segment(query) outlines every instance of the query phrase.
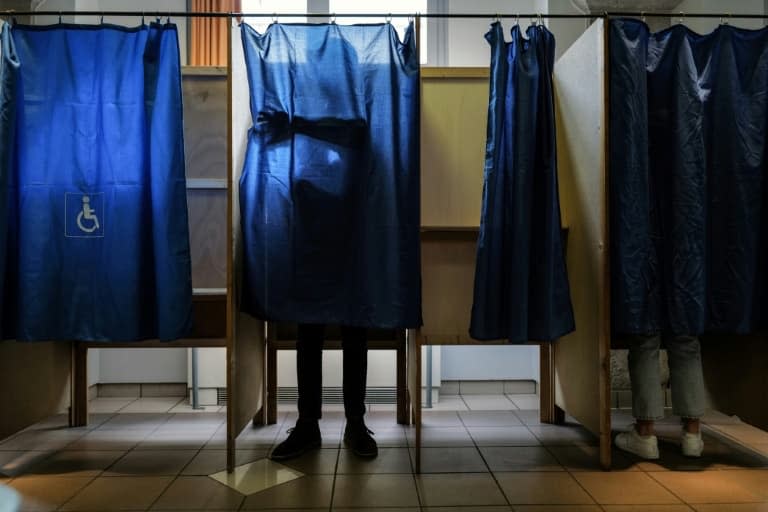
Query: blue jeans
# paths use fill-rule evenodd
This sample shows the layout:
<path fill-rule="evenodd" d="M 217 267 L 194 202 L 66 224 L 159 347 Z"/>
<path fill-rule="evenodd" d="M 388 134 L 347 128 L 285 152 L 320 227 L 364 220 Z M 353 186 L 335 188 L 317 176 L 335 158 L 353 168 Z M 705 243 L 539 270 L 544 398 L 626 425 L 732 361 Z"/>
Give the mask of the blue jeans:
<path fill-rule="evenodd" d="M 701 359 L 700 344 L 697 336 L 678 336 L 664 337 L 668 355 L 672 396 L 673 414 L 686 418 L 701 418 L 705 409 L 705 393 Z M 662 338 L 660 334 L 650 336 L 632 336 L 629 347 L 629 370 L 632 389 L 633 417 L 643 420 L 657 420 L 664 418 L 664 395 L 661 386 L 661 379 L 659 363 L 659 352 Z"/>

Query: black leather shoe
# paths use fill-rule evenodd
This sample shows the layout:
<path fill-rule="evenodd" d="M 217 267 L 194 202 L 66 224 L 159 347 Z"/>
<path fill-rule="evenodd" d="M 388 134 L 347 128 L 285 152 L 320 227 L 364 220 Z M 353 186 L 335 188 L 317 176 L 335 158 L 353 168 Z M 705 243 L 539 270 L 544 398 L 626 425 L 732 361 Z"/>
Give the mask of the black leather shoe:
<path fill-rule="evenodd" d="M 321 435 L 317 421 L 298 420 L 295 427 L 288 430 L 289 435 L 287 439 L 278 445 L 271 453 L 270 458 L 277 461 L 290 459 L 298 457 L 311 450 L 320 448 L 321 444 Z"/>
<path fill-rule="evenodd" d="M 373 432 L 367 428 L 363 420 L 357 421 L 348 421 L 345 428 L 344 439 L 345 445 L 353 451 L 357 456 L 365 458 L 375 458 L 378 454 L 378 448 L 376 443 L 372 436 Z"/>

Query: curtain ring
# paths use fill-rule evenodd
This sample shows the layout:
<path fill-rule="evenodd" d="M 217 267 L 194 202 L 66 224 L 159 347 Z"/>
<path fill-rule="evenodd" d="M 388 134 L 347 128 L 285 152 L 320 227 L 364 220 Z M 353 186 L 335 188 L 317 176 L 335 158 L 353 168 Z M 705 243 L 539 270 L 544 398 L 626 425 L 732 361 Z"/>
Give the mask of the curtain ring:
<path fill-rule="evenodd" d="M 271 17 L 271 22 L 274 23 L 278 23 L 278 18 L 277 13 L 273 13 Z"/>
<path fill-rule="evenodd" d="M 390 13 L 386 16 L 385 20 L 387 24 L 391 24 L 392 20 L 392 14 Z"/>
<path fill-rule="evenodd" d="M 680 18 L 679 16 L 678 24 L 683 24 L 685 15 L 683 11 L 681 11 L 679 12 Z"/>
<path fill-rule="evenodd" d="M 336 13 L 331 13 L 331 21 L 329 21 L 333 24 L 336 24 Z"/>

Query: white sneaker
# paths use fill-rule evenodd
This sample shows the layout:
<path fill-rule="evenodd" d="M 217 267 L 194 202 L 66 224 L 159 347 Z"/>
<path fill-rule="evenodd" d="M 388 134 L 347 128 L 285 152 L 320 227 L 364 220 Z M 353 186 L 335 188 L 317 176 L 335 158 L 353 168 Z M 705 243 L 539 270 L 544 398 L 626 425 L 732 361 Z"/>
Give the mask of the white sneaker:
<path fill-rule="evenodd" d="M 682 452 L 685 457 L 700 457 L 702 454 L 704 445 L 702 437 L 700 432 L 695 434 L 690 433 L 683 431 L 681 442 Z"/>
<path fill-rule="evenodd" d="M 657 437 L 654 435 L 643 436 L 639 435 L 633 426 L 626 432 L 619 433 L 614 440 L 614 444 L 619 448 L 623 450 L 634 454 L 642 458 L 651 460 L 659 458 L 659 454 Z"/>

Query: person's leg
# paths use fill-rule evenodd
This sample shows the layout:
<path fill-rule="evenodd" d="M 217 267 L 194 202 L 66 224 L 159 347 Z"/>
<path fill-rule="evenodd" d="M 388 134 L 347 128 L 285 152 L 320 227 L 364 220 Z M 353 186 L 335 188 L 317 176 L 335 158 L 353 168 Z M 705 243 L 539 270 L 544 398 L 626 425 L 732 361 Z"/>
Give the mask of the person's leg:
<path fill-rule="evenodd" d="M 298 410 L 300 419 L 318 421 L 322 415 L 322 353 L 324 340 L 325 326 L 321 324 L 298 324 L 296 345 L 298 394 Z"/>
<path fill-rule="evenodd" d="M 367 336 L 366 329 L 357 327 L 342 326 L 343 370 L 343 387 L 345 414 L 347 419 L 344 436 L 345 444 L 350 447 L 355 454 L 362 457 L 374 457 L 378 454 L 377 444 L 371 436 L 372 432 L 366 427 L 363 419 L 366 410 L 365 403 L 365 396 L 367 372 Z"/>
<path fill-rule="evenodd" d="M 683 454 L 690 456 L 700 456 L 703 449 L 703 443 L 700 433 L 700 419 L 705 411 L 704 383 L 699 339 L 694 336 L 680 336 L 671 337 L 666 342 L 669 362 L 672 397 L 673 413 L 682 418 L 684 432 L 682 442 Z"/>
<path fill-rule="evenodd" d="M 629 370 L 632 392 L 632 408 L 636 423 L 630 431 L 617 435 L 615 442 L 617 447 L 648 459 L 658 458 L 658 443 L 654 433 L 654 421 L 663 418 L 663 395 L 661 387 L 661 379 L 659 363 L 659 351 L 661 338 L 658 334 L 652 336 L 633 336 L 629 342 Z"/>
<path fill-rule="evenodd" d="M 298 324 L 297 343 L 297 353 L 298 406 L 299 416 L 295 426 L 289 432 L 288 438 L 277 446 L 270 455 L 273 460 L 284 460 L 294 458 L 310 450 L 321 447 L 321 438 L 318 421 L 321 417 L 322 403 L 322 354 L 325 326 L 321 324 Z"/>
<path fill-rule="evenodd" d="M 366 412 L 365 401 L 367 370 L 367 337 L 365 328 L 341 326 L 343 355 L 343 389 L 345 416 L 350 420 L 361 420 Z"/>

